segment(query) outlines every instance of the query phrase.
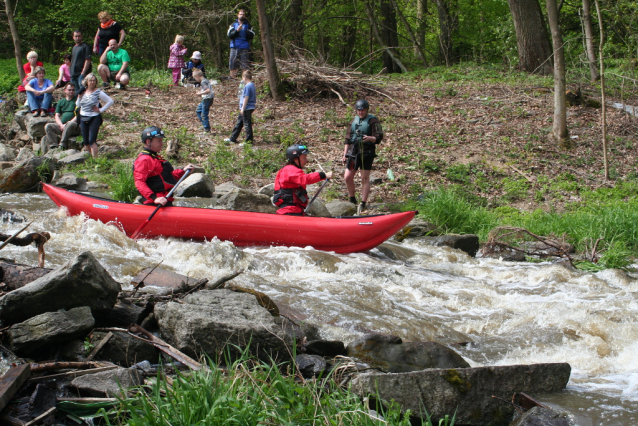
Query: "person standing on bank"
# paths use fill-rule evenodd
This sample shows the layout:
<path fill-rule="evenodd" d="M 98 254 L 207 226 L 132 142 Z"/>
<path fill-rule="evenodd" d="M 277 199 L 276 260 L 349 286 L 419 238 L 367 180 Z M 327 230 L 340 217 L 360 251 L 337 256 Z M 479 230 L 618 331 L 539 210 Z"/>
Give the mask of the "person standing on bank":
<path fill-rule="evenodd" d="M 110 39 L 120 40 L 117 43 L 119 48 L 122 44 L 126 36 L 125 32 L 119 24 L 113 20 L 108 12 L 104 11 L 97 14 L 100 21 L 100 27 L 99 27 L 94 40 L 93 52 L 96 54 L 101 56 L 109 44 Z"/>
<path fill-rule="evenodd" d="M 295 144 L 286 149 L 286 155 L 289 163 L 278 171 L 275 179 L 273 203 L 278 207 L 277 214 L 282 214 L 302 216 L 309 200 L 308 194 L 306 190 L 307 185 L 316 183 L 322 180 L 332 178 L 332 172 L 316 172 L 307 174 L 302 170 L 308 162 L 307 156 L 310 152 L 305 145 L 301 145 Z"/>
<path fill-rule="evenodd" d="M 172 70 L 173 84 L 175 86 L 179 86 L 181 71 L 185 66 L 184 56 L 187 52 L 188 49 L 184 46 L 184 37 L 181 35 L 177 35 L 174 42 L 169 49 L 170 53 L 169 57 L 168 68 Z"/>
<path fill-rule="evenodd" d="M 108 95 L 98 88 L 98 80 L 94 73 L 89 73 L 84 79 L 82 84 L 86 88 L 83 93 L 81 92 L 76 103 L 79 110 L 80 127 L 83 140 L 84 147 L 94 158 L 98 158 L 98 151 L 97 138 L 100 127 L 103 121 L 101 114 L 112 106 L 114 102 Z M 105 104 L 100 108 L 100 102 Z"/>
<path fill-rule="evenodd" d="M 163 145 L 164 132 L 158 127 L 154 126 L 146 127 L 142 132 L 141 139 L 144 147 L 142 151 L 138 156 L 133 165 L 133 172 L 136 188 L 145 199 L 144 204 L 149 205 L 153 205 L 172 206 L 173 198 L 166 198 L 166 196 L 187 170 L 193 170 L 194 166 L 190 164 L 183 169 L 174 169 L 170 163 L 159 155 L 162 149 Z"/>
<path fill-rule="evenodd" d="M 226 138 L 224 141 L 228 143 L 237 143 L 237 139 L 243 127 L 245 130 L 245 142 L 250 144 L 253 140 L 252 115 L 256 107 L 256 89 L 254 84 L 252 81 L 252 73 L 249 69 L 243 72 L 243 77 L 239 87 L 239 104 L 240 112 L 230 138 Z"/>
<path fill-rule="evenodd" d="M 367 100 L 361 99 L 355 103 L 355 108 L 357 116 L 348 128 L 345 140 L 343 162 L 346 168 L 344 176 L 348 192 L 349 201 L 356 205 L 355 188 L 354 178 L 357 172 L 357 168 L 361 170 L 361 179 L 362 183 L 361 196 L 361 210 L 365 209 L 370 190 L 370 174 L 374 158 L 376 157 L 375 148 L 383 139 L 383 132 L 379 120 L 373 115 L 368 113 L 369 108 L 369 104 Z"/>
<path fill-rule="evenodd" d="M 202 99 L 196 110 L 196 114 L 204 128 L 204 133 L 210 133 L 211 129 L 209 119 L 209 111 L 214 99 L 214 93 L 211 85 L 208 79 L 205 78 L 202 71 L 196 69 L 193 73 L 194 79 L 199 83 L 201 90 L 195 94 L 201 96 Z"/>
<path fill-rule="evenodd" d="M 83 36 L 81 30 L 75 30 L 73 33 L 73 37 L 75 44 L 72 50 L 71 67 L 70 66 L 71 81 L 75 87 L 75 93 L 78 94 L 81 88 L 83 79 L 87 75 L 92 72 L 91 49 L 83 40 Z"/>
<path fill-rule="evenodd" d="M 232 79 L 236 78 L 236 74 L 238 69 L 246 70 L 250 69 L 250 44 L 255 35 L 251 25 L 246 18 L 246 13 L 244 9 L 238 10 L 238 19 L 230 25 L 227 35 L 230 39 L 230 64 L 229 62 L 230 76 Z"/>

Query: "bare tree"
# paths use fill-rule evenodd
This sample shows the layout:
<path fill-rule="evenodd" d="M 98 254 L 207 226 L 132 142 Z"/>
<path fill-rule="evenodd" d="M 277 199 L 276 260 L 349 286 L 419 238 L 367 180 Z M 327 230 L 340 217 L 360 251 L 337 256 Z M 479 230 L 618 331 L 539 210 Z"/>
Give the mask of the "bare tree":
<path fill-rule="evenodd" d="M 447 66 L 448 65 L 452 64 L 455 60 L 453 53 L 452 35 L 455 25 L 455 18 L 452 14 L 447 0 L 436 0 L 438 14 L 439 18 L 440 40 L 440 52 Z"/>
<path fill-rule="evenodd" d="M 264 0 L 256 0 L 260 26 L 259 30 L 261 35 L 263 53 L 270 86 L 270 91 L 272 96 L 275 101 L 283 101 L 284 99 L 283 91 L 279 76 L 275 58 L 273 45 L 270 33 L 268 20 Z"/>
<path fill-rule="evenodd" d="M 516 32 L 519 63 L 519 68 L 523 71 L 548 75 L 552 73 L 552 50 L 542 13 L 538 0 L 508 0 L 509 7 L 511 12 Z"/>
<path fill-rule="evenodd" d="M 604 71 L 603 50 L 603 46 L 605 41 L 602 17 L 599 5 L 598 0 L 594 0 L 597 12 L 597 15 L 599 23 L 599 31 L 600 35 L 599 46 L 600 81 L 601 83 L 601 101 L 602 105 L 601 120 L 602 134 L 603 150 L 604 168 L 605 178 L 609 180 L 609 172 L 607 148 L 606 125 L 606 107 L 605 84 Z"/>
<path fill-rule="evenodd" d="M 566 88 L 565 63 L 562 34 L 559 24 L 558 10 L 556 0 L 546 0 L 546 4 L 548 19 L 552 37 L 552 41 L 554 53 L 554 111 L 552 131 L 552 139 L 565 149 L 571 148 L 571 142 L 568 132 L 566 122 Z"/>
<path fill-rule="evenodd" d="M 396 65 L 404 72 L 408 72 L 407 68 L 403 65 L 401 61 L 391 48 L 385 44 L 384 40 L 381 36 L 375 19 L 372 7 L 368 1 L 366 1 L 365 6 L 369 21 L 371 30 L 372 30 L 379 44 Z"/>
<path fill-rule="evenodd" d="M 594 82 L 598 80 L 600 76 L 598 73 L 596 62 L 596 57 L 594 49 L 592 24 L 590 10 L 590 0 L 583 0 L 582 19 L 582 23 L 585 35 L 585 42 L 591 81 Z"/>
<path fill-rule="evenodd" d="M 404 15 L 398 7 L 395 0 L 391 0 L 391 6 L 395 9 L 407 32 L 414 46 L 415 51 L 417 55 L 421 60 L 424 67 L 428 66 L 422 47 L 422 45 L 416 37 L 412 28 L 408 22 Z"/>
<path fill-rule="evenodd" d="M 17 69 L 20 76 L 20 81 L 23 81 L 26 76 L 22 64 L 22 57 L 20 43 L 20 39 L 15 23 L 14 16 L 16 5 L 12 0 L 5 0 L 5 8 L 12 38 L 13 40 L 16 63 Z"/>

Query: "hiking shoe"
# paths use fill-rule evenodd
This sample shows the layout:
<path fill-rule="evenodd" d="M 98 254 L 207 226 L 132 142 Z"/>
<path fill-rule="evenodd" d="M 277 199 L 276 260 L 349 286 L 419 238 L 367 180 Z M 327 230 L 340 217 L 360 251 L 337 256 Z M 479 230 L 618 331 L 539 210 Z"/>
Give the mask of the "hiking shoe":
<path fill-rule="evenodd" d="M 105 88 L 110 88 L 110 83 L 106 82 L 103 82 L 102 87 L 102 88 L 107 89 Z"/>
<path fill-rule="evenodd" d="M 125 85 L 121 85 L 120 83 L 119 89 L 124 91 L 127 90 L 127 86 Z"/>
<path fill-rule="evenodd" d="M 225 144 L 228 145 L 236 143 L 236 141 L 234 141 L 229 138 L 225 138 L 224 141 Z"/>

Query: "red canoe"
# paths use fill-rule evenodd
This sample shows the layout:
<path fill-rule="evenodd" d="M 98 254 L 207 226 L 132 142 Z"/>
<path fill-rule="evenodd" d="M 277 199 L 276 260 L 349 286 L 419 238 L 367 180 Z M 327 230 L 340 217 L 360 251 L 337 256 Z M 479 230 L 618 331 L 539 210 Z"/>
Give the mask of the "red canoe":
<path fill-rule="evenodd" d="M 183 207 L 166 207 L 160 209 L 142 232 L 142 237 L 151 238 L 161 236 L 200 240 L 210 240 L 214 238 L 230 241 L 239 246 L 291 246 L 302 247 L 311 246 L 316 249 L 341 253 L 363 252 L 374 248 L 395 234 L 413 218 L 416 212 L 412 211 L 393 214 L 334 218 L 306 217 L 227 210 Z M 106 223 L 116 223 L 129 237 L 150 215 L 156 207 L 126 203 L 68 191 L 48 184 L 43 184 L 44 190 L 57 205 L 66 207 L 69 215 L 78 215 L 84 212 L 89 218 Z"/>

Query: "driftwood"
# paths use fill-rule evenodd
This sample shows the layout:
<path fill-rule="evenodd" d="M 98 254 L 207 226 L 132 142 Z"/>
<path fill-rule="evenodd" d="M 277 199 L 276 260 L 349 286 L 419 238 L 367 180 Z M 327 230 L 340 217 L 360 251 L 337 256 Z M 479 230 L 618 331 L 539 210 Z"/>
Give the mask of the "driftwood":
<path fill-rule="evenodd" d="M 0 262 L 0 282 L 4 283 L 3 291 L 11 291 L 22 287 L 52 271 L 52 269 L 37 267 L 33 267 L 26 265 L 2 262 Z"/>
<path fill-rule="evenodd" d="M 106 344 L 110 339 L 113 335 L 113 332 L 108 332 L 106 336 L 98 343 L 90 354 L 86 359 L 89 361 L 93 359 Z"/>
<path fill-rule="evenodd" d="M 16 367 L 12 367 L 0 380 L 0 411 L 2 411 L 15 394 L 29 378 L 31 373 L 30 364 L 23 364 Z"/>
<path fill-rule="evenodd" d="M 568 244 L 563 243 L 553 238 L 545 237 L 536 235 L 524 228 L 503 226 L 495 228 L 489 233 L 488 240 L 482 249 L 484 254 L 497 253 L 501 249 L 507 249 L 533 256 L 537 256 L 541 258 L 554 257 L 565 258 L 573 267 L 573 257 L 569 254 Z M 510 237 L 519 237 L 526 235 L 542 243 L 546 246 L 554 249 L 553 254 L 543 250 L 531 250 L 515 247 L 505 242 Z"/>
<path fill-rule="evenodd" d="M 52 407 L 44 413 L 25 424 L 24 426 L 34 426 L 37 424 L 41 424 L 40 422 L 44 419 L 51 415 L 56 411 L 56 407 Z"/>
<path fill-rule="evenodd" d="M 60 369 L 86 369 L 97 368 L 104 365 L 103 364 L 94 362 L 52 362 L 48 363 L 35 363 L 31 364 L 31 373 L 39 373 L 45 371 Z"/>
<path fill-rule="evenodd" d="M 34 378 L 29 379 L 29 383 L 34 383 L 52 380 L 63 379 L 82 376 L 84 375 L 91 374 L 112 370 L 120 367 L 116 365 L 112 365 L 110 366 L 102 367 L 85 370 L 80 370 L 74 371 L 51 375 Z"/>

